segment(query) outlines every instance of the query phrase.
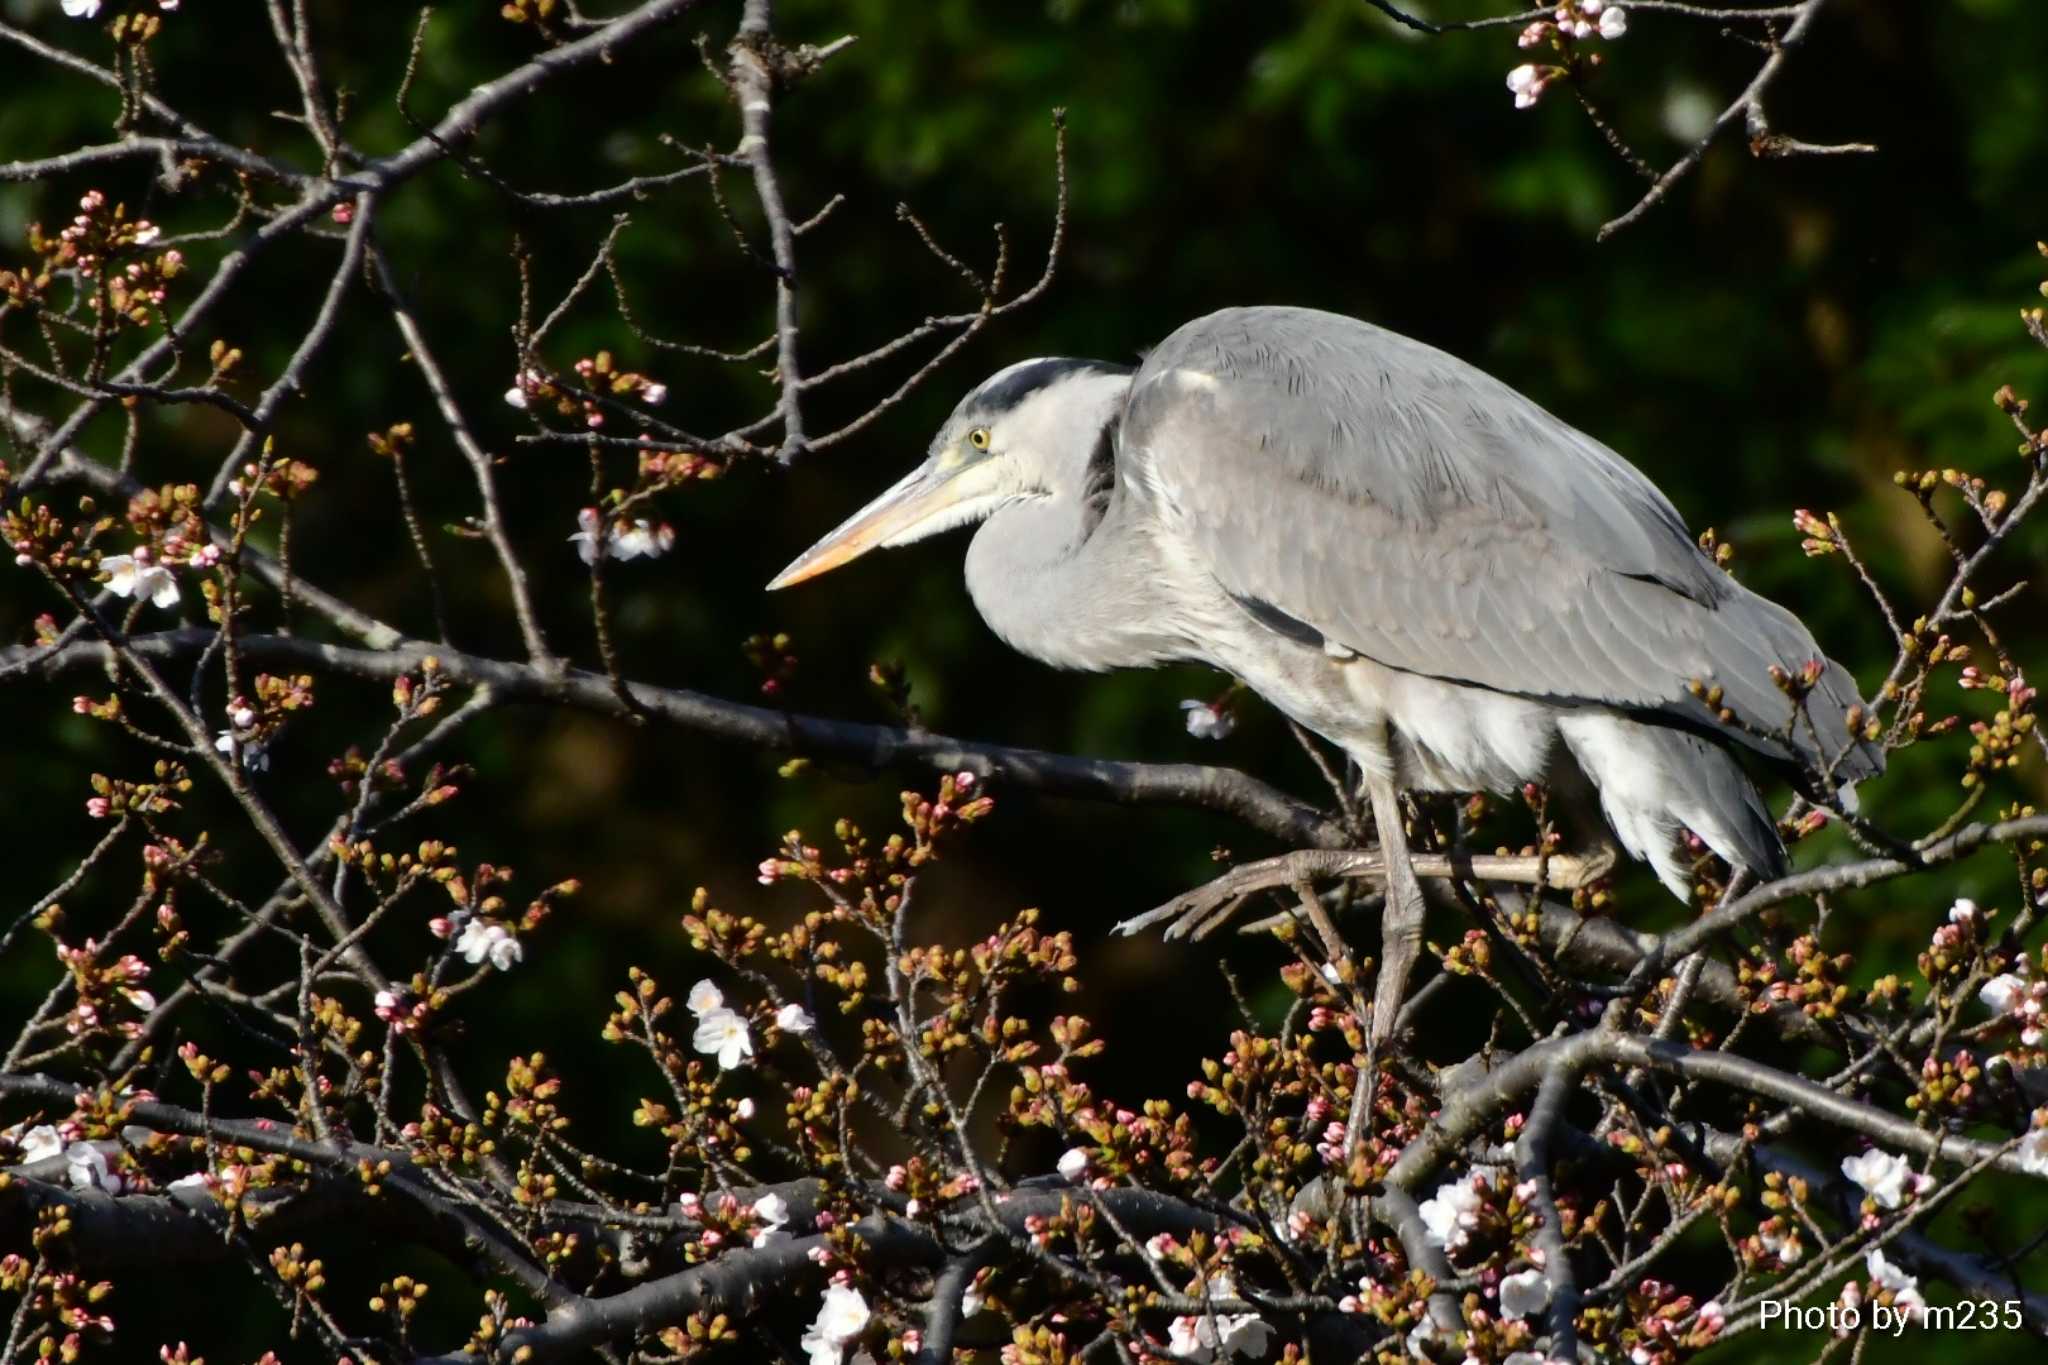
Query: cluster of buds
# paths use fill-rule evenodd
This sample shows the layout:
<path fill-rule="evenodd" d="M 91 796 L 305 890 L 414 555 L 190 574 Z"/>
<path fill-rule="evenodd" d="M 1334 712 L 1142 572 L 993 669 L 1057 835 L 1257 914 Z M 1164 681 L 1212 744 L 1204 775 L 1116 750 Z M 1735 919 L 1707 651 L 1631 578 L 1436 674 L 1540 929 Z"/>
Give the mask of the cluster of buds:
<path fill-rule="evenodd" d="M 182 272 L 184 265 L 182 253 L 171 248 L 152 258 L 130 261 L 120 271 L 108 273 L 105 290 L 106 310 L 112 316 L 137 326 L 147 325 L 168 297 L 170 281 Z M 95 294 L 89 297 L 89 304 L 95 312 L 102 312 L 102 296 Z"/>
<path fill-rule="evenodd" d="M 1966 1116 L 1975 1108 L 1983 1078 L 1983 1069 L 1975 1054 L 1965 1047 L 1945 1058 L 1930 1053 L 1923 1061 L 1917 1090 L 1904 1101 L 1908 1109 L 1952 1119 Z"/>
<path fill-rule="evenodd" d="M 0 511 L 0 536 L 12 552 L 17 567 L 41 566 L 60 577 L 79 572 L 93 573 L 99 560 L 90 543 L 95 535 L 111 527 L 112 520 L 98 514 L 96 503 L 90 496 L 79 499 L 82 521 L 70 523 L 50 505 L 23 497 L 17 504 Z M 39 622 L 38 631 L 54 640 L 56 631 L 53 617 L 47 632 Z"/>
<path fill-rule="evenodd" d="M 1792 519 L 1795 528 L 1804 538 L 1800 546 L 1808 558 L 1837 553 L 1841 547 L 1837 534 L 1838 527 L 1832 512 L 1824 520 L 1808 509 L 1801 508 L 1794 511 Z"/>
<path fill-rule="evenodd" d="M 1810 934 L 1797 938 L 1786 951 L 1786 959 L 1795 968 L 1790 979 L 1782 979 L 1770 965 L 1753 976 L 1746 961 L 1738 973 L 1745 982 L 1758 979 L 1765 983 L 1762 997 L 1752 1005 L 1753 1012 L 1762 1013 L 1775 1004 L 1794 1004 L 1812 1018 L 1833 1019 L 1852 994 L 1844 980 L 1854 960 L 1848 953 L 1831 955 L 1821 951 L 1816 937 Z"/>
<path fill-rule="evenodd" d="M 1604 40 L 1618 39 L 1627 32 L 1627 16 L 1624 7 L 1599 0 L 1564 0 L 1549 18 L 1535 21 L 1524 28 L 1518 38 L 1518 46 L 1528 50 L 1547 42 L 1558 43 L 1597 37 Z"/>
<path fill-rule="evenodd" d="M 1671 1283 L 1647 1277 L 1624 1296 L 1620 1312 L 1591 1319 L 1593 1345 L 1603 1346 L 1637 1365 L 1670 1365 L 1711 1343 L 1725 1326 L 1725 1313 L 1717 1302 L 1700 1303 Z"/>
<path fill-rule="evenodd" d="M 638 485 L 635 496 L 696 479 L 715 479 L 724 472 L 724 466 L 715 459 L 700 453 L 645 449 L 638 453 Z M 642 442 L 649 442 L 650 438 L 641 436 Z M 615 497 L 624 495 L 614 492 Z"/>
<path fill-rule="evenodd" d="M 416 980 L 412 986 L 377 991 L 373 1001 L 373 1009 L 377 1018 L 385 1022 L 394 1034 L 418 1033 L 433 1013 L 434 994 L 421 989 L 424 983 Z"/>
<path fill-rule="evenodd" d="M 542 26 L 551 17 L 556 6 L 556 0 L 507 0 L 500 7 L 501 16 L 509 22 L 520 24 L 532 22 Z"/>
<path fill-rule="evenodd" d="M 1777 688 L 1796 701 L 1808 695 L 1825 675 L 1827 663 L 1816 656 L 1801 663 L 1795 671 L 1774 663 L 1769 668 L 1769 675 Z"/>
<path fill-rule="evenodd" d="M 965 770 L 942 778 L 935 799 L 927 800 L 920 792 L 902 792 L 903 818 L 917 842 L 918 850 L 910 855 L 909 861 L 914 866 L 923 860 L 919 855 L 928 856 L 940 840 L 983 818 L 993 811 L 996 802 L 988 794 L 976 795 L 978 780 L 973 772 Z"/>
<path fill-rule="evenodd" d="M 1612 41 L 1627 33 L 1626 8 L 1603 0 L 1564 0 L 1549 17 L 1528 24 L 1519 35 L 1518 46 L 1526 50 L 1548 44 L 1564 56 L 1566 64 L 1523 64 L 1510 71 L 1506 82 L 1518 110 L 1534 106 L 1552 83 L 1571 74 L 1573 63 L 1595 66 L 1601 61 L 1598 53 L 1576 54 L 1574 45 L 1580 41 L 1595 38 Z"/>
<path fill-rule="evenodd" d="M 169 760 L 160 760 L 154 766 L 154 781 L 138 782 L 97 773 L 91 774 L 90 785 L 95 795 L 86 802 L 87 813 L 97 820 L 129 813 L 148 815 L 162 814 L 176 808 L 178 796 L 188 793 L 192 787 L 191 778 L 183 766 Z"/>
<path fill-rule="evenodd" d="M 2003 769 L 2018 769 L 2026 752 L 2026 743 L 2038 720 L 2031 709 L 2037 693 L 2018 671 L 1988 674 L 1967 666 L 1958 677 L 1958 685 L 1965 689 L 2004 693 L 2008 703 L 1988 720 L 1973 721 L 1968 728 L 1972 742 L 1967 755 L 1967 768 L 1959 780 L 1964 788 L 1973 788 Z"/>
<path fill-rule="evenodd" d="M 777 632 L 772 635 L 758 634 L 749 637 L 741 646 L 745 657 L 763 678 L 759 690 L 764 697 L 778 697 L 795 677 L 799 659 L 794 649 L 794 639 L 785 632 Z"/>
<path fill-rule="evenodd" d="M 150 965 L 135 954 L 127 954 L 112 963 L 102 964 L 99 942 L 89 939 L 75 948 L 58 941 L 55 945 L 56 957 L 72 978 L 75 1001 L 65 1026 L 72 1036 L 93 1035 L 110 1029 L 130 1039 L 140 1033 L 139 1019 L 156 1009 L 156 998 L 143 985 L 150 973 Z"/>
<path fill-rule="evenodd" d="M 561 417 L 580 417 L 587 429 L 601 429 L 605 422 L 602 398 L 632 397 L 649 406 L 660 406 L 668 397 L 668 386 L 639 372 L 620 369 L 610 351 L 599 351 L 595 356 L 578 359 L 572 366 L 581 383 L 579 392 L 558 383 L 537 368 L 524 368 L 504 395 L 504 402 L 517 409 L 529 411 L 535 402 L 552 402 Z"/>
<path fill-rule="evenodd" d="M 1790 1212 L 1770 1216 L 1761 1223 L 1756 1233 L 1742 1242 L 1741 1247 L 1746 1258 L 1762 1267 L 1787 1269 L 1801 1261 L 1805 1254 L 1801 1222 Z M 1766 1186 L 1761 1197 L 1767 1207 L 1786 1208 L 1786 1177 L 1778 1172 L 1770 1172 L 1765 1176 Z M 1805 1196 L 1805 1181 L 1797 1183 L 1798 1197 L 1803 1203 Z"/>
<path fill-rule="evenodd" d="M 1954 901 L 1944 922 L 1937 927 L 1931 936 L 1928 948 L 1919 954 L 1917 964 L 1923 977 L 1931 983 L 1960 980 L 1972 967 L 1984 944 L 1984 916 L 1974 901 L 1965 898 Z"/>
<path fill-rule="evenodd" d="M 536 1052 L 526 1057 L 514 1057 L 508 1062 L 504 1094 L 488 1092 L 482 1121 L 487 1128 L 523 1127 L 537 1132 L 558 1133 L 569 1128 L 570 1120 L 560 1112 L 555 1102 L 564 1083 L 549 1067 L 544 1053 Z"/>
<path fill-rule="evenodd" d="M 161 228 L 146 219 L 128 220 L 125 205 L 117 204 L 109 211 L 105 194 L 93 189 L 80 199 L 80 212 L 58 233 L 56 253 L 65 258 L 64 262 L 88 277 L 95 275 L 111 255 L 121 251 L 152 245 L 161 235 Z M 30 246 L 40 254 L 49 255 L 38 232 L 32 230 Z"/>
<path fill-rule="evenodd" d="M 129 220 L 123 205 L 108 206 L 105 194 L 94 189 L 79 200 L 80 212 L 52 237 L 35 225 L 28 232 L 28 248 L 38 258 L 35 265 L 0 271 L 0 298 L 21 307 L 40 306 L 58 275 L 72 270 L 85 279 L 98 277 L 111 259 L 149 247 L 161 237 L 161 229 L 149 220 Z M 172 248 L 152 258 L 131 260 L 124 269 L 106 274 L 106 300 L 112 303 L 115 315 L 138 324 L 149 321 L 150 309 L 162 305 L 167 283 L 183 269 L 182 254 Z M 102 310 L 103 300 L 96 292 L 88 303 L 96 311 Z"/>
<path fill-rule="evenodd" d="M 305 462 L 287 457 L 272 457 L 271 442 L 266 438 L 263 462 L 246 462 L 237 478 L 228 482 L 228 492 L 245 504 L 258 495 L 267 494 L 287 502 L 295 500 L 305 494 L 319 478 L 319 470 Z"/>

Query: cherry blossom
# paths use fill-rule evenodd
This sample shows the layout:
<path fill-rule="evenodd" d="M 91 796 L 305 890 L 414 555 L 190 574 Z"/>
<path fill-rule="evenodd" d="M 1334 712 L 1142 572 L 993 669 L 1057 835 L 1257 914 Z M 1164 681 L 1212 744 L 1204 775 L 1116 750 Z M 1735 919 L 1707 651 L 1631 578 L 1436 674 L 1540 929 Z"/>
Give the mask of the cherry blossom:
<path fill-rule="evenodd" d="M 1840 1167 L 1844 1175 L 1863 1189 L 1883 1208 L 1895 1209 L 1901 1206 L 1908 1195 L 1920 1193 L 1933 1184 L 1929 1177 L 1915 1174 L 1904 1157 L 1873 1149 L 1858 1156 L 1843 1159 Z"/>
<path fill-rule="evenodd" d="M 695 1050 L 706 1055 L 715 1055 L 722 1070 L 734 1069 L 753 1054 L 753 1043 L 747 1023 L 740 1015 L 729 1009 L 718 1007 L 701 1013 L 692 1041 Z"/>
<path fill-rule="evenodd" d="M 454 944 L 456 951 L 468 962 L 474 965 L 487 960 L 499 971 L 508 971 L 523 960 L 523 948 L 516 937 L 503 925 L 474 920 L 464 925 Z"/>
<path fill-rule="evenodd" d="M 85 1141 L 77 1141 L 70 1144 L 65 1153 L 68 1165 L 68 1177 L 72 1188 L 80 1190 L 101 1190 L 115 1194 L 121 1193 L 126 1181 L 112 1171 L 105 1155 L 97 1144 Z"/>
<path fill-rule="evenodd" d="M 827 1287 L 819 1313 L 800 1339 L 799 1344 L 808 1354 L 810 1365 L 840 1365 L 846 1344 L 857 1338 L 866 1328 L 871 1315 L 867 1303 L 858 1290 L 844 1284 L 834 1284 Z"/>
<path fill-rule="evenodd" d="M 505 404 L 522 411 L 528 409 L 530 393 L 540 389 L 546 382 L 545 377 L 538 371 L 530 368 L 521 371 L 515 378 L 514 385 L 503 394 Z"/>
<path fill-rule="evenodd" d="M 1195 738 L 1220 740 L 1229 736 L 1235 729 L 1235 716 L 1221 704 L 1191 699 L 1180 701 L 1180 708 L 1185 714 L 1185 725 L 1188 733 Z"/>
<path fill-rule="evenodd" d="M 1062 1177 L 1071 1182 L 1078 1182 L 1085 1178 L 1090 1165 L 1090 1159 L 1087 1149 L 1076 1147 L 1068 1150 L 1059 1158 L 1056 1168 Z"/>
<path fill-rule="evenodd" d="M 1995 1013 L 2001 1015 L 2012 1013 L 2029 993 L 2029 984 L 2022 976 L 2008 972 L 1993 977 L 1980 988 L 1978 995 L 1979 1000 Z"/>
<path fill-rule="evenodd" d="M 614 523 L 604 541 L 604 552 L 611 558 L 623 561 L 639 558 L 658 558 L 674 546 L 675 538 L 674 528 L 666 523 L 652 523 L 642 517 L 631 521 Z M 602 517 L 597 508 L 585 507 L 578 512 L 579 530 L 566 538 L 578 546 L 579 557 L 588 565 L 597 561 L 602 533 Z"/>
<path fill-rule="evenodd" d="M 1798 1228 L 1785 1219 L 1775 1219 L 1759 1231 L 1759 1240 L 1765 1251 L 1776 1257 L 1782 1264 L 1789 1265 L 1796 1263 L 1803 1258 L 1804 1250 Z"/>
<path fill-rule="evenodd" d="M 156 562 L 148 546 L 137 547 L 133 554 L 102 556 L 100 568 L 109 573 L 108 590 L 121 597 L 146 598 L 159 608 L 173 607 L 180 599 L 180 592 L 175 578 L 169 569 Z"/>
<path fill-rule="evenodd" d="M 1546 1276 L 1540 1269 L 1529 1269 L 1502 1278 L 1499 1285 L 1499 1308 L 1502 1316 L 1511 1319 L 1523 1319 L 1543 1311 L 1549 1304 L 1552 1291 Z"/>
<path fill-rule="evenodd" d="M 752 1207 L 753 1212 L 762 1224 L 752 1238 L 752 1245 L 758 1249 L 777 1241 L 787 1240 L 790 1234 L 784 1228 L 791 1215 L 786 1200 L 780 1196 L 771 1193 L 756 1201 Z"/>
<path fill-rule="evenodd" d="M 2016 1153 L 2020 1165 L 2027 1173 L 2048 1179 L 2048 1128 L 2036 1125 L 2021 1141 Z"/>
<path fill-rule="evenodd" d="M 4 1134 L 15 1142 L 21 1164 L 35 1163 L 64 1153 L 65 1141 L 56 1128 L 47 1124 L 24 1128 L 19 1123 Z"/>
<path fill-rule="evenodd" d="M 237 730 L 223 729 L 217 733 L 213 747 L 222 754 L 232 754 L 239 742 L 241 749 L 241 763 L 244 768 L 253 771 L 266 771 L 269 766 L 269 757 L 265 749 L 254 741 L 254 736 Z"/>
<path fill-rule="evenodd" d="M 1874 1248 L 1866 1255 L 1866 1269 L 1878 1289 L 1891 1291 L 1894 1306 L 1912 1317 L 1919 1317 L 1925 1314 L 1926 1304 L 1918 1289 L 1917 1279 L 1892 1263 L 1886 1258 L 1881 1248 Z"/>
<path fill-rule="evenodd" d="M 1452 1251 L 1462 1247 L 1479 1221 L 1478 1214 L 1485 1201 L 1470 1179 L 1443 1185 L 1433 1197 L 1420 1203 L 1419 1210 L 1428 1240 L 1438 1246 Z"/>
<path fill-rule="evenodd" d="M 778 1028 L 784 1032 L 801 1035 L 811 1032 L 815 1025 L 815 1019 L 801 1006 L 793 1003 L 782 1006 L 775 1015 L 775 1021 Z"/>
<path fill-rule="evenodd" d="M 598 542 L 601 532 L 601 515 L 596 508 L 586 507 L 579 511 L 577 519 L 580 529 L 568 537 L 569 541 L 578 545 L 578 553 L 584 564 L 594 564 L 599 556 Z"/>
<path fill-rule="evenodd" d="M 636 519 L 624 530 L 615 530 L 612 542 L 612 555 L 623 561 L 638 557 L 657 558 L 673 547 L 676 533 L 668 523 L 651 524 L 645 519 Z"/>
<path fill-rule="evenodd" d="M 692 986 L 686 999 L 687 1006 L 693 1014 L 700 1017 L 723 1006 L 723 995 L 710 980 L 700 980 Z"/>
<path fill-rule="evenodd" d="M 1511 69 L 1506 79 L 1507 88 L 1513 93 L 1515 108 L 1526 109 L 1536 104 L 1556 71 L 1554 67 L 1542 67 L 1532 64 L 1524 64 Z"/>
<path fill-rule="evenodd" d="M 101 7 L 101 0 L 60 0 L 60 7 L 66 16 L 75 19 L 90 19 L 96 17 Z"/>
<path fill-rule="evenodd" d="M 1264 1355 L 1270 1343 L 1272 1329 L 1254 1313 L 1228 1314 L 1210 1312 L 1176 1318 L 1170 1325 L 1168 1346 L 1175 1356 L 1194 1362 L 1208 1362 L 1241 1355 L 1251 1359 Z M 1236 1297 L 1235 1285 L 1228 1276 L 1219 1276 L 1197 1286 L 1191 1293 L 1221 1298 Z"/>

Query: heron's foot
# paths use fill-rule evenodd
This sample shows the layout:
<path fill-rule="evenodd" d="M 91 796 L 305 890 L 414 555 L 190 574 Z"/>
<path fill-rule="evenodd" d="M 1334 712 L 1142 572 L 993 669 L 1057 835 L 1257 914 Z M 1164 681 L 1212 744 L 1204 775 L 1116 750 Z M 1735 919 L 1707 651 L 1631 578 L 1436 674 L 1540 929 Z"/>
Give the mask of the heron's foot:
<path fill-rule="evenodd" d="M 1192 889 L 1154 909 L 1116 924 L 1112 932 L 1127 937 L 1166 922 L 1165 939 L 1187 938 L 1201 940 L 1230 922 L 1245 902 L 1256 893 L 1321 878 L 1382 876 L 1379 850 L 1296 850 L 1295 852 L 1242 864 L 1202 886 Z M 1293 918 L 1298 912 L 1291 911 L 1265 921 L 1270 924 Z"/>
<path fill-rule="evenodd" d="M 1242 864 L 1203 886 L 1191 890 L 1154 909 L 1119 923 L 1112 932 L 1129 936 L 1167 922 L 1166 939 L 1203 939 L 1231 922 L 1248 899 L 1260 891 L 1289 887 L 1303 880 L 1353 878 L 1385 886 L 1385 865 L 1378 849 L 1336 850 L 1304 850 Z M 1603 844 L 1583 853 L 1508 856 L 1429 853 L 1411 853 L 1410 862 L 1417 877 L 1546 886 L 1557 890 L 1576 890 L 1610 874 L 1619 856 L 1612 845 Z M 1299 914 L 1291 908 L 1241 926 L 1240 934 L 1265 933 Z"/>

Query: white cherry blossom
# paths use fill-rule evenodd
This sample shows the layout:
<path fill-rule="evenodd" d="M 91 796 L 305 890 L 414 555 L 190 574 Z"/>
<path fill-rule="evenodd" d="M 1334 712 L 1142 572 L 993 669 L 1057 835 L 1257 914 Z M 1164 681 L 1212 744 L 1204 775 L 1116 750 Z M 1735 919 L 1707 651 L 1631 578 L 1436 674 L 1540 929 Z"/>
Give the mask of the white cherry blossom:
<path fill-rule="evenodd" d="M 859 1291 L 849 1286 L 834 1284 L 827 1287 L 819 1313 L 800 1339 L 799 1346 L 808 1353 L 809 1365 L 840 1365 L 846 1344 L 858 1337 L 865 1329 L 871 1316 L 869 1307 Z"/>
<path fill-rule="evenodd" d="M 147 547 L 139 547 L 132 555 L 104 555 L 99 566 L 110 575 L 106 588 L 118 596 L 146 599 L 159 608 L 168 608 L 177 605 L 181 595 L 175 577 L 169 569 L 156 562 Z"/>
<path fill-rule="evenodd" d="M 703 1012 L 692 1039 L 694 1049 L 703 1054 L 716 1056 L 721 1069 L 734 1069 L 753 1054 L 753 1043 L 747 1022 L 737 1013 L 722 1006 Z"/>

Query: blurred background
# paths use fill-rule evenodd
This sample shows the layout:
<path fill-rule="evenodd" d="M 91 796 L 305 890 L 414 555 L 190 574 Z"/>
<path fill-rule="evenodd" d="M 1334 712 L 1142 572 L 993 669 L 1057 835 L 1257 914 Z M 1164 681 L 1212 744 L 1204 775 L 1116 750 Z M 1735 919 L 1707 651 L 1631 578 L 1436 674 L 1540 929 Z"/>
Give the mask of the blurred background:
<path fill-rule="evenodd" d="M 860 38 L 780 105 L 774 147 L 794 216 L 848 198 L 802 245 L 804 352 L 810 370 L 973 301 L 894 217 L 907 201 L 952 251 L 986 268 L 997 220 L 1009 225 L 1015 279 L 1036 273 L 1053 213 L 1051 108 L 1070 111 L 1071 245 L 1049 297 L 985 334 L 921 393 L 858 440 L 785 470 L 749 466 L 664 501 L 677 549 L 609 573 L 622 665 L 631 677 L 760 701 L 746 637 L 787 630 L 800 662 L 778 699 L 798 710 L 882 722 L 869 664 L 901 663 L 927 726 L 965 737 L 1095 755 L 1238 765 L 1320 802 L 1326 792 L 1278 719 L 1254 702 L 1229 740 L 1191 739 L 1177 703 L 1229 685 L 1203 670 L 1096 677 L 1057 674 L 1010 654 L 981 626 L 959 580 L 963 537 L 923 543 L 771 599 L 757 585 L 911 462 L 964 389 L 1006 362 L 1051 353 L 1130 361 L 1184 320 L 1225 304 L 1290 301 L 1354 314 L 1434 343 L 1491 371 L 1644 467 L 1697 530 L 1734 542 L 1739 576 L 1792 608 L 1871 687 L 1892 658 L 1883 624 L 1840 561 L 1801 558 L 1792 508 L 1834 509 L 1902 606 L 1945 582 L 1945 555 L 1890 475 L 1933 465 L 2012 476 L 2013 430 L 1989 399 L 2002 382 L 2048 401 L 2048 359 L 2016 322 L 2043 271 L 2034 240 L 2048 234 L 2048 9 L 2029 0 L 1831 6 L 1771 97 L 1773 126 L 1810 142 L 1872 141 L 1878 156 L 1758 162 L 1731 138 L 1641 223 L 1597 246 L 1593 234 L 1643 189 L 1565 90 L 1519 112 L 1502 81 L 1521 60 L 1512 29 L 1430 38 L 1398 28 L 1360 1 L 1201 5 L 1192 0 L 1055 0 L 1035 4 L 782 0 L 776 26 L 787 43 Z M 515 864 L 525 891 L 574 875 L 587 889 L 489 992 L 490 1041 L 470 1058 L 482 1086 L 510 1051 L 545 1050 L 577 1078 L 566 1100 L 589 1147 L 652 1158 L 621 1100 L 659 1082 L 596 1037 L 608 999 L 635 962 L 678 991 L 703 972 L 676 926 L 697 885 L 723 907 L 779 921 L 808 907 L 800 890 L 757 886 L 753 867 L 792 826 L 823 836 L 839 814 L 886 833 L 903 780 L 822 763 L 789 780 L 771 757 L 678 732 L 537 709 L 486 718 L 456 751 L 477 773 L 437 825 L 474 857 Z M 925 936 L 964 943 L 1026 905 L 1082 945 L 1085 1013 L 1114 1041 L 1099 1084 L 1124 1099 L 1178 1094 L 1196 1060 L 1225 1046 L 1217 962 L 1269 963 L 1270 948 L 1107 940 L 1106 927 L 1205 877 L 1219 846 L 1245 857 L 1274 850 L 1227 821 L 1154 809 L 1114 810 L 996 790 L 1000 814 L 928 881 Z M 380 230 L 500 475 L 555 648 L 595 666 L 586 577 L 567 539 L 590 478 L 580 450 L 514 445 L 515 238 L 532 253 L 541 310 L 585 268 L 613 210 L 540 215 L 445 164 L 387 203 Z M 280 427 L 277 447 L 322 473 L 293 530 L 301 573 L 423 637 L 433 619 L 371 431 L 412 419 L 423 435 L 409 469 L 431 526 L 475 512 L 473 488 L 386 316 L 359 296 Z M 473 150 L 520 188 L 576 192 L 683 164 L 665 142 L 731 147 L 735 116 L 687 40 L 694 27 L 722 49 L 738 5 L 719 4 L 612 66 L 587 69 L 490 124 Z M 89 845 L 85 774 L 141 768 L 145 754 L 68 706 L 78 687 L 6 692 L 0 840 L 11 905 L 29 904 Z M 768 335 L 772 291 L 694 179 L 628 209 L 621 268 L 641 324 L 665 338 L 735 348 Z M 1638 14 L 1589 91 L 1606 118 L 1652 164 L 1668 165 L 1754 73 L 1758 54 L 1705 25 Z M 272 113 L 298 100 L 261 20 L 192 4 L 153 46 L 162 96 L 218 135 L 311 166 L 310 140 Z M 383 155 L 414 136 L 396 103 L 415 11 L 314 1 L 312 18 L 355 145 Z M 600 289 L 547 347 L 557 367 L 604 347 L 671 387 L 666 415 L 697 431 L 724 430 L 773 403 L 759 371 L 658 353 L 632 336 Z M 0 45 L 0 160 L 48 155 L 108 137 L 113 94 Z M 336 257 L 332 242 L 295 241 L 268 254 L 214 326 L 267 382 L 297 340 Z M 266 789 L 308 838 L 335 810 L 324 766 L 346 743 L 373 743 L 383 689 L 334 683 L 275 751 Z M 0 263 L 15 264 L 30 223 L 58 224 L 93 186 L 181 234 L 227 221 L 219 197 L 161 198 L 144 168 L 0 188 Z M 422 120 L 535 50 L 533 35 L 480 4 L 435 12 L 409 99 Z M 1908 967 L 1951 892 L 1912 884 L 1846 901 L 1833 930 L 1867 975 Z M 436 534 L 461 648 L 516 658 L 519 641 L 482 545 Z M 148 482 L 207 480 L 235 435 L 223 414 L 196 405 L 151 418 L 139 458 Z M 1865 801 L 1894 830 L 1926 828 L 1959 796 L 1933 753 L 1901 764 Z M 105 25 L 64 21 L 54 0 L 0 0 L 0 16 L 105 62 Z M 56 964 L 34 944 L 0 960 L 8 1016 L 42 998 Z M 1423 1025 L 1441 1062 L 1486 1030 L 1455 990 Z M 859 412 L 902 379 L 906 366 L 814 399 L 813 428 Z M 50 602 L 25 574 L 0 581 L 0 628 L 15 643 Z M 78 929 L 119 914 L 133 887 L 117 876 L 66 900 Z M 1630 876 L 1621 911 L 1646 926 L 1682 914 L 1646 877 Z M 2007 1359 L 2015 1338 L 1943 1340 L 1956 1359 Z M 1810 1355 L 1820 1342 L 1747 1337 L 1739 1353 Z M 1999 863 L 1982 858 L 1957 889 L 2000 897 Z M 2039 1222 L 2039 1202 L 1996 1213 L 2007 1244 Z M 727 176 L 736 215 L 758 226 L 744 177 Z M 82 444 L 111 456 L 121 429 L 104 419 Z M 1438 0 L 1433 17 L 1472 17 L 1500 7 Z M 34 412 L 64 410 L 22 381 L 15 397 Z M 2043 562 L 2038 526 L 2008 568 Z M 233 237 L 186 248 L 203 270 Z M 262 893 L 260 858 L 237 884 Z"/>

